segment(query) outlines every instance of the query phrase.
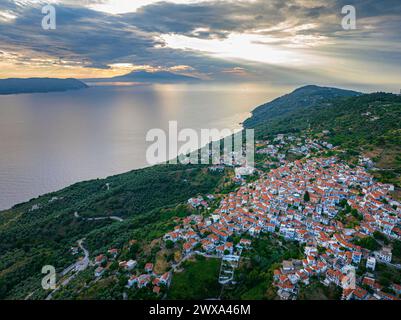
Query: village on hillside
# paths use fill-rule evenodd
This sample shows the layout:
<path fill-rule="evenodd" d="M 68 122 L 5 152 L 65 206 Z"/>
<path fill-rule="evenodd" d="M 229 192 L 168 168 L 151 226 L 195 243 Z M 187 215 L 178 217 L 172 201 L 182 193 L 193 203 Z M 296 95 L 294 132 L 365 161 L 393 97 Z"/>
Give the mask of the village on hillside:
<path fill-rule="evenodd" d="M 254 240 L 264 234 L 271 234 L 302 245 L 304 258 L 281 261 L 281 267 L 274 270 L 273 284 L 280 299 L 297 299 L 300 285 L 308 285 L 311 279 L 317 278 L 325 286 L 334 285 L 342 289 L 342 299 L 375 300 L 395 300 L 400 297 L 401 287 L 399 283 L 385 284 L 390 290 L 383 291 L 383 285 L 375 278 L 374 271 L 378 264 L 385 264 L 401 270 L 401 265 L 393 263 L 391 246 L 389 240 L 401 240 L 400 218 L 401 214 L 401 204 L 391 198 L 392 185 L 377 182 L 368 172 L 373 163 L 367 158 L 359 158 L 359 165 L 350 165 L 335 156 L 311 156 L 312 151 L 325 151 L 334 149 L 332 145 L 318 140 L 306 139 L 301 143 L 293 136 L 278 135 L 273 141 L 259 141 L 257 154 L 268 156 L 275 161 L 264 161 L 264 166 L 271 166 L 267 172 L 257 169 L 258 178 L 248 182 L 249 168 L 236 168 L 234 180 L 238 186 L 237 190 L 220 198 L 218 208 L 210 212 L 209 203 L 218 199 L 215 195 L 197 195 L 189 200 L 187 205 L 198 212 L 180 219 L 175 228 L 164 235 L 165 246 L 180 246 L 182 253 L 180 262 L 171 262 L 170 270 L 162 274 L 156 274 L 152 260 L 139 270 L 135 260 L 118 261 L 119 266 L 128 272 L 127 288 L 148 288 L 157 295 L 166 291 L 181 263 L 195 255 L 222 259 L 218 281 L 221 285 L 236 284 L 236 270 L 241 260 L 242 253 L 251 248 Z M 100 278 L 107 267 L 107 259 L 118 259 L 118 249 L 110 249 L 107 255 L 98 255 L 93 263 L 97 265 L 95 276 Z M 375 234 L 383 235 L 383 246 L 378 250 L 370 250 L 357 244 Z M 297 160 L 286 160 L 288 152 L 304 156 Z M 211 172 L 224 170 L 224 164 L 210 167 Z M 287 152 L 281 154 L 284 146 Z M 234 237 L 240 240 L 234 242 Z"/>

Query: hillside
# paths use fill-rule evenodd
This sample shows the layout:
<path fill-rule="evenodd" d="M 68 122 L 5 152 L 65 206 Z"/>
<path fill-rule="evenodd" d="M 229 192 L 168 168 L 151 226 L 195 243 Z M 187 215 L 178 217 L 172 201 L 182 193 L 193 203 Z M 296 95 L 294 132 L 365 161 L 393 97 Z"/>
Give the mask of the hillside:
<path fill-rule="evenodd" d="M 29 295 L 30 299 L 44 299 L 47 293 L 40 289 L 41 267 L 47 264 L 54 265 L 59 273 L 78 258 L 71 255 L 70 248 L 83 238 L 91 259 L 113 247 L 122 250 L 121 260 L 136 259 L 142 269 L 145 262 L 154 261 L 157 270 L 163 270 L 167 262 L 176 258 L 177 251 L 160 245 L 160 237 L 174 228 L 176 217 L 185 217 L 194 212 L 187 205 L 187 200 L 199 194 L 225 194 L 237 188 L 232 182 L 233 169 L 226 168 L 223 173 L 211 173 L 205 166 L 181 165 L 160 165 L 107 178 L 78 183 L 60 191 L 45 195 L 0 213 L 0 299 L 22 299 Z M 401 150 L 401 97 L 391 94 L 379 93 L 363 95 L 355 92 L 337 89 L 308 86 L 260 107 L 255 110 L 252 118 L 245 122 L 246 128 L 255 128 L 258 139 L 269 139 L 277 133 L 307 134 L 321 138 L 339 146 L 341 151 L 332 151 L 350 162 L 357 161 L 357 154 L 368 155 L 376 162 L 372 172 L 380 179 L 400 186 Z M 268 238 L 255 242 L 256 251 L 249 254 L 259 273 L 251 271 L 249 266 L 241 267 L 248 276 L 244 276 L 243 283 L 228 295 L 232 298 L 258 298 L 266 292 L 267 280 L 271 280 L 272 265 L 286 258 L 299 256 L 298 248 L 285 244 L 290 250 L 279 249 L 266 254 L 266 247 L 277 248 L 276 240 Z M 127 281 L 124 275 L 117 279 L 106 274 L 102 280 L 93 282 L 93 286 L 85 286 L 93 277 L 93 268 L 80 273 L 70 285 L 56 293 L 53 299 L 119 299 Z M 198 298 L 187 278 L 206 263 L 211 270 L 217 269 L 204 261 L 197 263 L 191 262 L 184 264 L 186 271 L 173 281 L 172 296 L 180 298 L 178 291 L 183 288 Z M 128 298 L 154 298 L 149 292 L 139 290 Z M 205 299 L 215 294 L 216 288 L 210 287 L 211 291 L 204 292 Z M 198 277 L 210 281 L 212 273 L 205 272 Z M 108 266 L 110 271 L 119 267 L 114 264 Z M 135 243 L 128 248 L 127 243 Z"/>
<path fill-rule="evenodd" d="M 10 78 L 8 79 L 0 79 L 0 95 L 10 94 L 33 93 L 55 92 L 60 91 L 74 90 L 87 88 L 88 86 L 83 82 L 73 78 L 67 79 L 43 78 L 29 78 L 25 79 L 15 78 Z"/>
<path fill-rule="evenodd" d="M 323 131 L 326 140 L 334 145 L 339 146 L 347 152 L 342 156 L 350 160 L 355 160 L 357 155 L 363 155 L 372 159 L 375 164 L 374 173 L 380 180 L 401 186 L 401 122 L 401 96 L 385 93 L 361 94 L 350 91 L 345 91 L 332 88 L 323 88 L 307 86 L 299 89 L 290 94 L 277 99 L 256 109 L 251 118 L 245 121 L 245 128 L 254 128 L 256 132 L 256 137 L 260 139 L 267 138 L 279 133 L 298 133 L 307 132 L 320 137 Z M 307 94 L 311 92 L 311 97 Z"/>
<path fill-rule="evenodd" d="M 357 96 L 361 94 L 357 92 L 348 90 L 326 87 L 321 87 L 313 85 L 309 85 L 297 89 L 290 93 L 280 97 L 258 107 L 252 111 L 252 117 L 243 122 L 245 127 L 254 127 L 262 123 L 265 125 L 270 125 L 274 120 L 274 124 L 281 119 L 291 117 L 293 112 L 297 113 L 300 109 L 312 107 L 316 105 L 324 105 L 329 100 L 347 97 Z"/>
<path fill-rule="evenodd" d="M 185 75 L 177 74 L 171 72 L 165 71 L 148 72 L 146 71 L 133 71 L 129 73 L 121 76 L 119 76 L 108 78 L 102 78 L 86 79 L 86 81 L 91 82 L 132 82 L 155 83 L 180 83 L 195 82 L 200 81 L 200 79 L 193 77 Z"/>
<path fill-rule="evenodd" d="M 60 271 L 74 260 L 68 249 L 84 236 L 91 255 L 112 245 L 119 246 L 131 239 L 152 240 L 162 234 L 169 226 L 165 221 L 176 215 L 186 215 L 186 209 L 178 206 L 192 196 L 212 192 L 224 181 L 224 174 L 211 174 L 201 166 L 160 165 L 149 168 L 135 171 L 101 180 L 97 180 L 79 183 L 60 191 L 49 194 L 16 206 L 10 210 L 0 212 L 0 299 L 9 298 L 23 298 L 34 288 L 40 287 L 41 271 L 42 266 L 47 264 L 54 265 Z M 112 219 L 88 221 L 87 217 L 106 217 L 114 215 L 123 218 L 123 222 L 114 223 Z M 74 212 L 79 212 L 79 218 L 74 216 Z"/>

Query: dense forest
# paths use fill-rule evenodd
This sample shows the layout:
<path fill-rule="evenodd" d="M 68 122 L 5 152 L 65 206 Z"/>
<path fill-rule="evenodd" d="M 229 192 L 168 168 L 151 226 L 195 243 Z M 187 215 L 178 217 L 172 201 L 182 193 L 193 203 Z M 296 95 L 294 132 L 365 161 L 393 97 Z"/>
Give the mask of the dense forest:
<path fill-rule="evenodd" d="M 96 253 L 107 249 L 111 246 L 118 246 L 133 238 L 150 238 L 164 233 L 168 225 L 163 225 L 161 230 L 157 230 L 164 221 L 162 216 L 165 211 L 166 219 L 181 212 L 168 211 L 193 196 L 222 190 L 215 190 L 220 185 L 224 185 L 224 174 L 212 174 L 203 166 L 160 165 L 107 178 L 79 183 L 60 191 L 43 196 L 0 213 L 0 298 L 24 298 L 32 288 L 37 288 L 40 284 L 42 266 L 47 264 L 54 265 L 59 272 L 76 259 L 70 253 L 68 249 L 85 236 L 89 251 Z M 87 221 L 86 217 L 100 217 L 117 216 L 123 218 L 124 222 L 116 222 L 110 219 Z M 74 216 L 75 211 L 79 213 L 79 217 Z"/>

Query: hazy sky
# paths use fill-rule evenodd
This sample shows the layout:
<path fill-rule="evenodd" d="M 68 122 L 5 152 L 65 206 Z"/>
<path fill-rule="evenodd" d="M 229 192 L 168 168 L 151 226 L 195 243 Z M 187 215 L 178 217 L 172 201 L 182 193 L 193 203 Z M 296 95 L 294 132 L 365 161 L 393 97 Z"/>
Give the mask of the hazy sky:
<path fill-rule="evenodd" d="M 208 81 L 223 81 L 262 82 L 280 84 L 305 84 L 309 83 L 376 88 L 393 91 L 401 89 L 401 0 L 237 0 L 174 0 L 161 2 L 154 0 L 0 0 L 0 78 L 40 76 L 88 78 L 116 76 L 135 70 L 167 70 L 177 73 L 194 75 Z M 56 7 L 57 30 L 43 30 L 41 26 L 43 15 L 40 8 L 50 2 Z M 341 25 L 342 15 L 341 10 L 344 5 L 353 5 L 356 9 L 356 30 L 344 30 Z"/>

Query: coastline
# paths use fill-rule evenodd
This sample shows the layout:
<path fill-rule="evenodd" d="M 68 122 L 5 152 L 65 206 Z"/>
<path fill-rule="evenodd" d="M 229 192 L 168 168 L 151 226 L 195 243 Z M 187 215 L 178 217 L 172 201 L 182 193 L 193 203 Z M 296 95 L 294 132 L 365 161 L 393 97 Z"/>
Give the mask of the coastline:
<path fill-rule="evenodd" d="M 38 199 L 38 198 L 50 195 L 64 190 L 74 186 L 80 183 L 89 183 L 98 180 L 105 180 L 117 176 L 128 174 L 137 171 L 151 168 L 159 164 L 147 164 L 145 165 L 140 165 L 130 169 L 117 172 L 112 174 L 98 175 L 88 178 L 79 179 L 67 184 L 61 185 L 52 189 L 48 189 L 48 191 L 41 192 L 28 197 L 23 200 L 17 202 L 7 207 L 0 207 L 0 213 L 6 211 L 14 209 L 14 208 Z M 247 114 L 245 118 L 240 122 L 235 123 L 240 127 L 232 130 L 237 131 L 241 131 L 245 129 L 243 123 L 252 116 L 252 108 Z M 167 160 L 169 161 L 179 156 L 177 153 L 177 156 Z M 205 146 L 201 146 L 198 150 L 202 148 Z M 224 139 L 224 137 L 220 139 Z"/>
<path fill-rule="evenodd" d="M 4 96 L 21 95 L 35 94 L 44 93 L 56 93 L 72 91 L 77 91 L 84 90 L 90 88 L 90 86 L 86 86 L 88 87 L 78 88 L 70 88 L 57 90 L 39 91 L 16 92 L 2 93 L 0 91 L 0 96 Z"/>

